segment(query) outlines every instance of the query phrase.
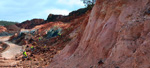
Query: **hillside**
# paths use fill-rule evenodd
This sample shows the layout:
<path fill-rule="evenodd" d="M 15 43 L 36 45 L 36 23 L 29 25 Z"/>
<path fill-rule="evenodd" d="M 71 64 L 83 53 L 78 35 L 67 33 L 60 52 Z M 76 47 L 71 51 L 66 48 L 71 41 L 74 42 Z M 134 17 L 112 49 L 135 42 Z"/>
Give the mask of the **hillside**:
<path fill-rule="evenodd" d="M 0 25 L 4 26 L 8 25 L 12 25 L 17 23 L 19 22 L 15 22 L 7 21 L 0 21 Z"/>
<path fill-rule="evenodd" d="M 46 20 L 42 19 L 34 19 L 25 21 L 21 23 L 16 24 L 18 27 L 27 29 L 31 29 L 38 25 L 40 25 L 51 22 L 56 22 L 60 21 L 65 23 L 69 23 L 75 19 L 82 16 L 83 15 L 89 10 L 92 10 L 90 8 L 86 7 L 84 8 L 83 8 L 70 12 L 69 15 L 66 16 L 60 15 L 49 14 Z"/>
<path fill-rule="evenodd" d="M 16 24 L 18 27 L 27 29 L 31 29 L 37 25 L 39 25 L 43 23 L 44 21 L 44 19 L 31 19 L 33 20 L 28 20 L 21 23 Z"/>

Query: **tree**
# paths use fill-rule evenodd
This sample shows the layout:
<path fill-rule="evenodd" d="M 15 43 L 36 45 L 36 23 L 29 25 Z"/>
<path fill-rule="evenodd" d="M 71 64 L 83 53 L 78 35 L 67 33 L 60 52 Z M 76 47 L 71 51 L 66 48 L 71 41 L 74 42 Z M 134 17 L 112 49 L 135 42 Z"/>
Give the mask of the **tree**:
<path fill-rule="evenodd" d="M 92 9 L 96 1 L 97 0 L 80 0 L 83 1 L 84 5 L 90 10 Z"/>
<path fill-rule="evenodd" d="M 97 0 L 80 0 L 84 2 L 83 3 L 86 5 L 84 6 L 94 5 L 96 1 Z"/>

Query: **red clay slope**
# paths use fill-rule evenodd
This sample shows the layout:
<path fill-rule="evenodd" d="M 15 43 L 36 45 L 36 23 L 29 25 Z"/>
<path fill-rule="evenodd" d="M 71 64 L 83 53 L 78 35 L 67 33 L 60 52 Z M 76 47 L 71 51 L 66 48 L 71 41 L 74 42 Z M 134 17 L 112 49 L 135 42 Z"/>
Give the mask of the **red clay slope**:
<path fill-rule="evenodd" d="M 6 27 L 2 26 L 0 26 L 0 33 L 6 31 L 8 29 Z"/>
<path fill-rule="evenodd" d="M 92 68 L 96 67 L 101 68 L 150 68 L 150 15 L 150 9 L 149 11 L 150 1 L 148 0 L 97 0 L 96 4 L 93 9 L 89 18 L 88 23 L 83 33 L 79 35 L 75 38 L 62 50 L 60 54 L 58 54 L 54 57 L 53 61 L 49 67 L 47 68 Z M 81 39 L 78 43 L 77 37 L 81 37 Z M 99 63 L 101 65 L 98 65 L 98 61 Z"/>
<path fill-rule="evenodd" d="M 59 27 L 63 29 L 65 29 L 69 27 L 71 25 L 69 23 L 57 22 L 49 22 L 49 23 L 38 25 L 33 28 L 34 29 L 40 29 L 37 31 L 41 32 L 39 33 L 43 35 L 46 31 L 48 31 L 52 28 L 55 27 Z"/>

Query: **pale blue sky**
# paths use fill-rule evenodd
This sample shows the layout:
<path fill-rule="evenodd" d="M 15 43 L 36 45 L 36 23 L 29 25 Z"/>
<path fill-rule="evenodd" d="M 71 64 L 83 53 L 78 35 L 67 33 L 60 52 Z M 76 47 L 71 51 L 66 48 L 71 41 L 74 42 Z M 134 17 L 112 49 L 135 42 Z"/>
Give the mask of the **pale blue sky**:
<path fill-rule="evenodd" d="M 0 0 L 0 20 L 12 21 L 21 22 L 26 20 L 30 20 L 34 18 L 39 18 L 46 19 L 47 17 L 50 13 L 55 14 L 59 14 L 66 15 L 70 12 L 74 10 L 76 10 L 80 8 L 83 8 L 84 6 L 84 4 L 79 0 Z"/>

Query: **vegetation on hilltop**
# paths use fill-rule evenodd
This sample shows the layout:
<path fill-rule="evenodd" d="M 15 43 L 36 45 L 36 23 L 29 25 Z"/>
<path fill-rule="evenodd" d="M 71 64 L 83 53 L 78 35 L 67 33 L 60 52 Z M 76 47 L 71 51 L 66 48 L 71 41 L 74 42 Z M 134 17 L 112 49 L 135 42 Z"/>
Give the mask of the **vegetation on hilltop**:
<path fill-rule="evenodd" d="M 83 2 L 85 6 L 94 5 L 96 1 L 97 0 L 82 0 L 80 1 L 84 1 Z"/>
<path fill-rule="evenodd" d="M 18 23 L 19 22 L 15 22 L 7 21 L 0 21 L 0 25 L 4 26 L 11 25 Z"/>

